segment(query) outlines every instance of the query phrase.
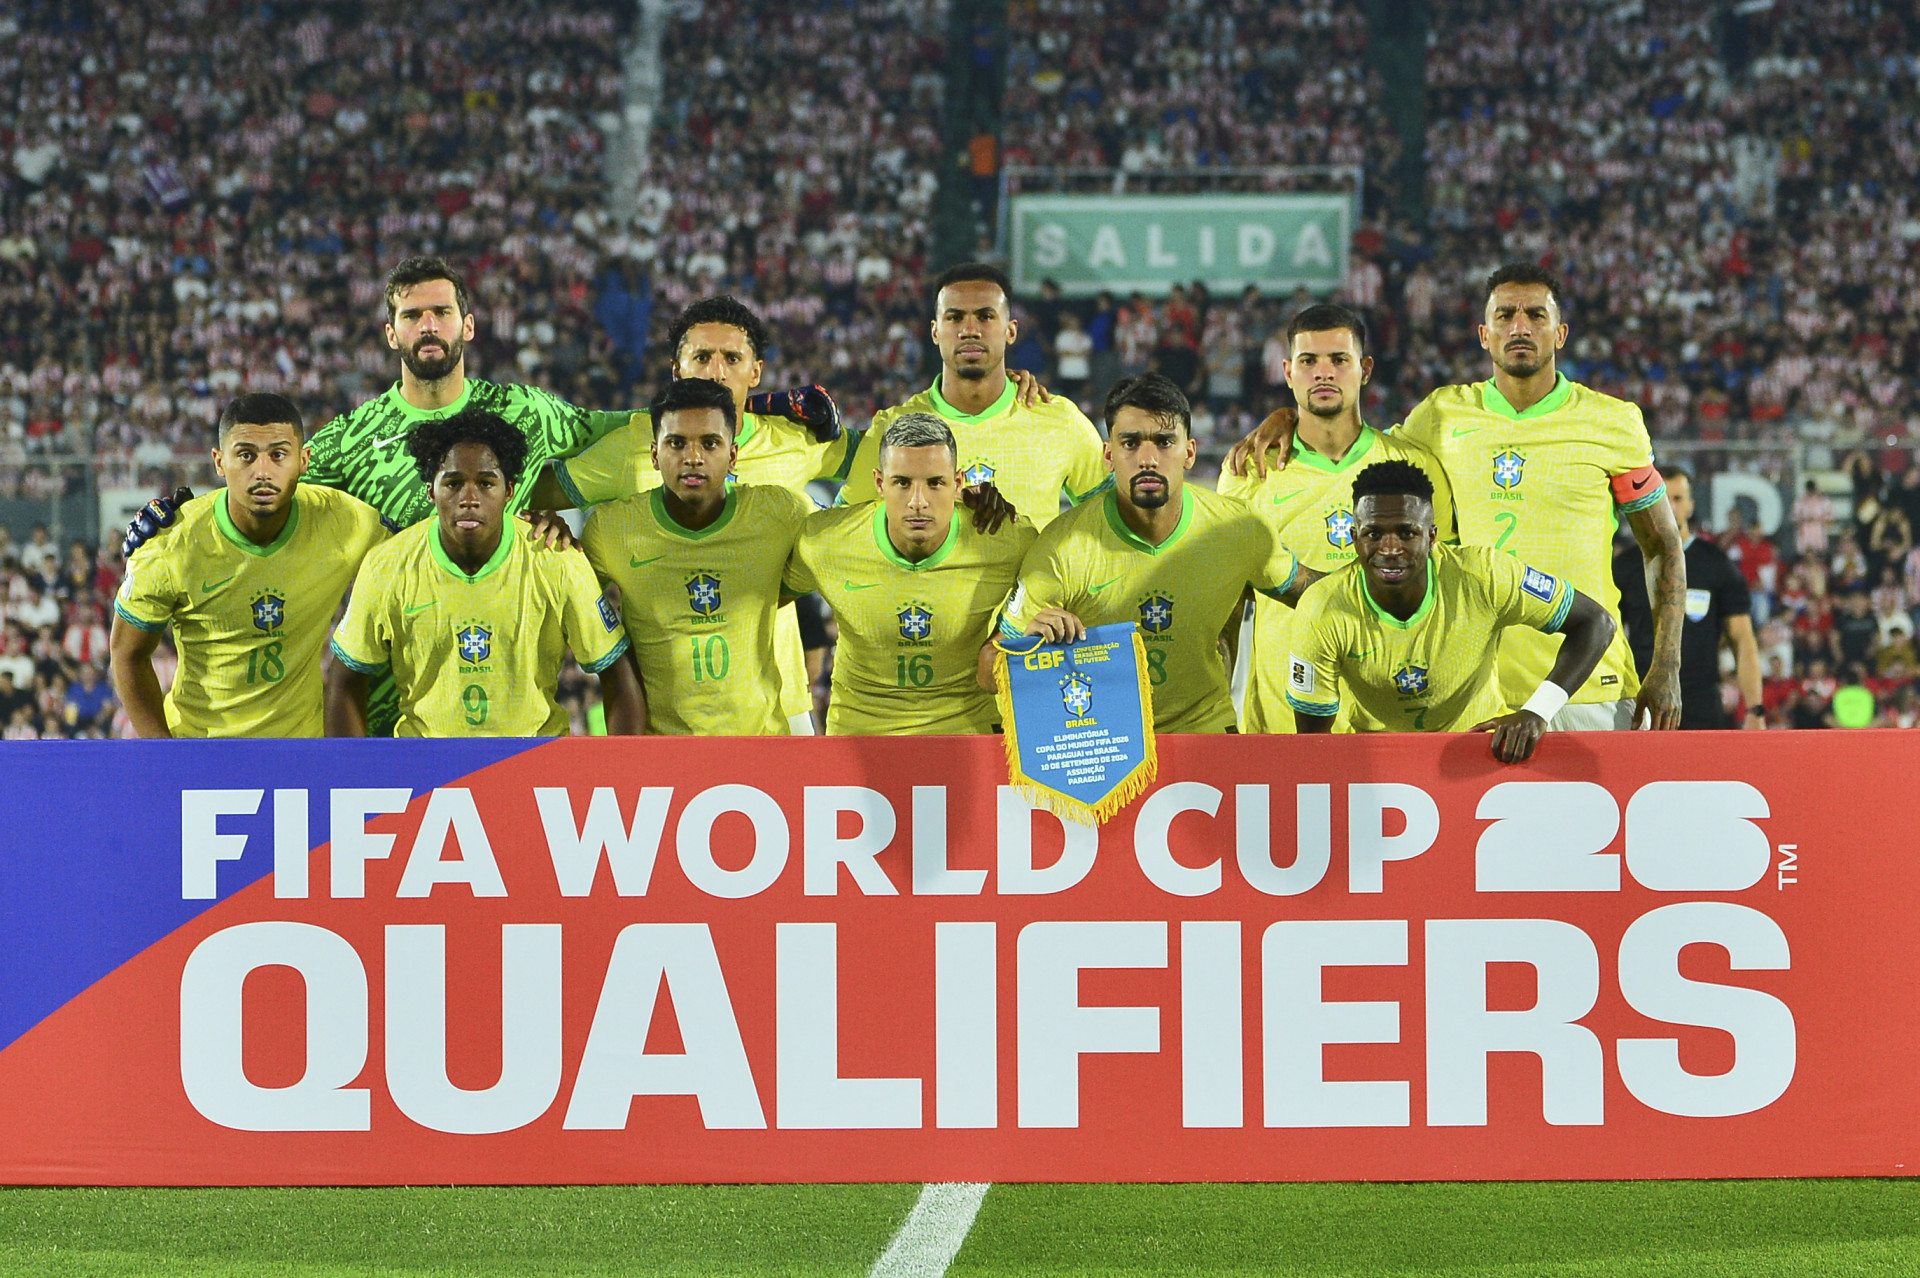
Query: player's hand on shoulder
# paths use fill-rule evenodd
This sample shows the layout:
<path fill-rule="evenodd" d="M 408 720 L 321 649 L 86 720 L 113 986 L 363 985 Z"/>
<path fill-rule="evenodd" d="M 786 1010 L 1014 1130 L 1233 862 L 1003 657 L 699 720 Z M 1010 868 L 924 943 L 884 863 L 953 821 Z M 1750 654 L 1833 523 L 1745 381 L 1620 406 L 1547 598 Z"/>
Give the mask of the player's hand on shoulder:
<path fill-rule="evenodd" d="M 1547 722 L 1532 711 L 1523 709 L 1473 725 L 1472 732 L 1492 731 L 1493 736 L 1491 746 L 1493 756 L 1500 762 L 1509 764 L 1523 762 L 1530 758 L 1547 728 Z"/>
<path fill-rule="evenodd" d="M 1017 514 L 1016 508 L 991 482 L 965 486 L 960 491 L 961 502 L 972 512 L 975 531 L 994 534 L 1004 524 L 1011 521 Z"/>
<path fill-rule="evenodd" d="M 1016 403 L 1023 408 L 1030 408 L 1038 404 L 1051 403 L 1053 395 L 1043 386 L 1035 374 L 1027 370 L 1007 369 L 1007 375 L 1014 382 L 1016 389 Z"/>
<path fill-rule="evenodd" d="M 758 415 L 778 416 L 806 427 L 818 442 L 827 443 L 839 438 L 843 432 L 844 424 L 841 412 L 829 392 L 819 384 L 758 394 L 748 397 L 745 411 Z"/>
<path fill-rule="evenodd" d="M 179 508 L 192 499 L 194 495 L 191 489 L 185 486 L 176 488 L 170 497 L 155 497 L 143 505 L 126 527 L 122 548 L 123 558 L 130 558 L 137 549 L 174 521 Z"/>
<path fill-rule="evenodd" d="M 1282 471 L 1287 465 L 1297 425 L 1297 411 L 1291 408 L 1279 408 L 1267 416 L 1252 432 L 1233 446 L 1226 459 L 1226 468 L 1232 475 L 1246 475 L 1250 462 L 1257 477 L 1264 480 L 1269 467 L 1269 451 L 1275 451 L 1271 468 Z"/>
<path fill-rule="evenodd" d="M 581 544 L 568 524 L 557 512 L 530 510 L 521 513 L 519 517 L 529 524 L 528 541 L 542 543 L 549 549 L 559 551 L 579 548 Z"/>
<path fill-rule="evenodd" d="M 1076 642 L 1085 638 L 1086 628 L 1076 615 L 1063 609 L 1049 607 L 1039 610 L 1026 627 L 1026 634 L 1042 636 L 1049 643 Z"/>

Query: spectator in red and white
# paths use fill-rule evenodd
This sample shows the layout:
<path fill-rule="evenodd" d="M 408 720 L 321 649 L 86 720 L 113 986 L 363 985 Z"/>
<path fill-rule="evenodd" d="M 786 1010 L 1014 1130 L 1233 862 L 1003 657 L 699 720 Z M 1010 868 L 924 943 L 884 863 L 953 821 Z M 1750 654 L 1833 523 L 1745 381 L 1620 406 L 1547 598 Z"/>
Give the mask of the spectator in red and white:
<path fill-rule="evenodd" d="M 1795 499 L 1791 513 L 1791 521 L 1794 527 L 1795 553 L 1801 555 L 1823 555 L 1828 548 L 1829 532 L 1834 516 L 1832 502 L 1819 487 L 1816 481 L 1809 477 L 1801 495 Z"/>
<path fill-rule="evenodd" d="M 1751 597 L 1755 624 L 1764 624 L 1771 614 L 1778 585 L 1779 558 L 1771 539 L 1748 527 L 1743 509 L 1736 505 L 1729 512 L 1727 525 L 1719 540 L 1721 548 L 1738 569 L 1745 580 Z"/>

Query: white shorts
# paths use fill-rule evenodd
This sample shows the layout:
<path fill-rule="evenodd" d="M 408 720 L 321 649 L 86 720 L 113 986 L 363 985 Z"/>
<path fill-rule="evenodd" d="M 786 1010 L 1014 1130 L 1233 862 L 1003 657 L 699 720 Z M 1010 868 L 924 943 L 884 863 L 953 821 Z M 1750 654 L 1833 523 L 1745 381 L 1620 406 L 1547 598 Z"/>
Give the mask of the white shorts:
<path fill-rule="evenodd" d="M 802 713 L 788 717 L 790 735 L 801 736 L 817 735 L 812 713 Z"/>
<path fill-rule="evenodd" d="M 1565 705 L 1548 725 L 1550 731 L 1620 731 L 1633 729 L 1635 699 L 1625 699 L 1620 701 L 1574 704 Z"/>

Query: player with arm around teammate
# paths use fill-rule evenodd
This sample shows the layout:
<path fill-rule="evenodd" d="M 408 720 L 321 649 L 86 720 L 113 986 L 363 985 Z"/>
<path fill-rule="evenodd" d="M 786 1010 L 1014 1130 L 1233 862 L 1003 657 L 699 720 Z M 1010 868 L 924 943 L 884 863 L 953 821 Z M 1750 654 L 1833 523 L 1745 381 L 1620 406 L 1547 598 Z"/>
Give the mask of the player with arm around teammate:
<path fill-rule="evenodd" d="M 1309 588 L 1299 603 L 1295 647 L 1289 661 L 1288 695 L 1300 733 L 1329 732 L 1346 702 L 1356 731 L 1493 731 L 1492 752 L 1503 763 L 1528 759 L 1550 721 L 1596 666 L 1616 631 L 1615 623 L 1598 603 L 1561 580 L 1488 548 L 1436 545 L 1431 479 L 1407 461 L 1386 461 L 1364 468 L 1353 482 L 1356 561 Z M 1549 673 L 1519 709 L 1507 714 L 1494 672 L 1501 633 L 1514 624 L 1565 637 Z"/>
<path fill-rule="evenodd" d="M 600 579 L 619 588 L 624 623 L 650 709 L 648 731 L 668 735 L 788 735 L 789 722 L 781 707 L 781 674 L 775 655 L 775 620 L 790 552 L 814 503 L 784 486 L 727 483 L 739 452 L 735 442 L 736 397 L 725 385 L 702 377 L 670 380 L 649 406 L 654 435 L 651 464 L 663 480 L 659 487 L 593 506 L 583 531 L 583 548 Z"/>
<path fill-rule="evenodd" d="M 507 514 L 527 452 L 524 435 L 493 412 L 472 410 L 416 426 L 407 445 L 437 513 L 394 537 L 364 562 L 333 644 L 334 663 L 327 676 L 326 718 L 329 735 L 366 736 L 368 676 L 390 668 L 399 703 L 397 736 L 554 736 L 567 732 L 567 714 L 557 701 L 558 676 L 569 648 L 582 668 L 598 675 L 611 735 L 644 732 L 645 707 L 618 615 L 602 594 L 586 557 L 575 550 L 554 550 L 507 532 Z"/>
<path fill-rule="evenodd" d="M 805 521 L 788 569 L 785 589 L 793 596 L 817 589 L 834 612 L 839 631 L 827 728 L 829 735 L 967 734 L 993 731 L 999 720 L 993 697 L 975 682 L 977 657 L 1037 535 L 1031 522 L 1019 516 L 989 532 L 956 513 L 962 484 L 953 432 L 941 416 L 910 412 L 894 418 L 882 431 L 871 479 L 880 499 L 817 512 Z"/>
<path fill-rule="evenodd" d="M 308 458 L 301 415 L 291 402 L 276 394 L 249 393 L 230 401 L 221 414 L 212 462 L 226 486 L 182 505 L 172 534 L 135 551 L 117 596 L 111 640 L 111 671 L 116 690 L 139 737 L 321 736 L 324 713 L 319 659 L 341 599 L 367 553 L 387 538 L 377 510 L 341 492 L 300 483 Z M 181 660 L 171 690 L 163 697 L 151 658 L 169 625 Z"/>
<path fill-rule="evenodd" d="M 1083 637 L 1086 627 L 1134 621 L 1144 642 L 1157 732 L 1229 732 L 1238 730 L 1217 638 L 1238 609 L 1246 587 L 1291 604 L 1321 573 L 1300 563 L 1268 526 L 1240 502 L 1184 483 L 1196 457 L 1188 400 L 1164 375 L 1149 373 L 1115 383 L 1104 404 L 1109 439 L 1103 451 L 1116 483 L 1105 494 L 1064 514 L 1047 528 L 1029 554 L 1000 629 L 1009 638 L 1036 633 L 1053 642 Z M 986 681 L 990 652 L 979 657 L 979 679 Z"/>

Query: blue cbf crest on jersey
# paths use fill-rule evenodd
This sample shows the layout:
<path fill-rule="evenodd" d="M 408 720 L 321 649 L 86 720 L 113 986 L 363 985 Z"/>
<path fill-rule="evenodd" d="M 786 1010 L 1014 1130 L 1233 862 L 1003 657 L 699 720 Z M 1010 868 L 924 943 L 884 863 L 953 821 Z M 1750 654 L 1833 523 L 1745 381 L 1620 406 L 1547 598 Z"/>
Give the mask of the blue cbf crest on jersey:
<path fill-rule="evenodd" d="M 931 638 L 931 611 L 924 603 L 910 603 L 900 610 L 897 616 L 899 634 L 901 638 L 912 641 L 924 641 Z"/>
<path fill-rule="evenodd" d="M 457 633 L 458 650 L 463 662 L 469 665 L 477 665 L 486 662 L 491 654 L 491 630 L 477 622 L 470 623 Z"/>
<path fill-rule="evenodd" d="M 1524 570 L 1522 587 L 1525 592 L 1545 602 L 1551 602 L 1557 585 L 1555 578 L 1528 565 Z"/>
<path fill-rule="evenodd" d="M 1075 670 L 1059 681 L 1063 704 L 1069 715 L 1075 718 L 1084 718 L 1090 713 L 1093 697 L 1093 684 L 1089 677 Z"/>
<path fill-rule="evenodd" d="M 718 612 L 722 605 L 721 584 L 717 577 L 708 572 L 699 572 L 685 582 L 691 610 L 698 616 L 710 616 Z"/>
<path fill-rule="evenodd" d="M 280 627 L 284 621 L 285 600 L 277 594 L 268 592 L 252 602 L 252 622 L 259 631 L 270 632 Z"/>
<path fill-rule="evenodd" d="M 962 472 L 962 478 L 966 487 L 993 482 L 996 474 L 996 468 L 986 461 L 973 461 Z"/>
<path fill-rule="evenodd" d="M 1511 489 L 1521 484 L 1526 458 L 1509 448 L 1493 458 L 1493 482 L 1502 489 Z"/>
<path fill-rule="evenodd" d="M 1162 633 L 1172 627 L 1174 602 L 1167 595 L 1156 593 L 1142 600 L 1140 604 L 1140 628 L 1150 633 Z"/>
<path fill-rule="evenodd" d="M 1355 519 L 1350 511 L 1338 510 L 1326 516 L 1326 535 L 1330 545 L 1339 548 L 1346 548 L 1352 545 L 1354 538 Z"/>
<path fill-rule="evenodd" d="M 1409 664 L 1402 667 L 1393 677 L 1393 681 L 1398 691 L 1404 695 L 1417 695 L 1425 692 L 1428 687 L 1428 668 Z"/>

